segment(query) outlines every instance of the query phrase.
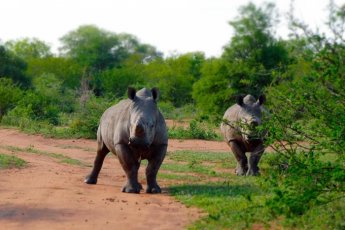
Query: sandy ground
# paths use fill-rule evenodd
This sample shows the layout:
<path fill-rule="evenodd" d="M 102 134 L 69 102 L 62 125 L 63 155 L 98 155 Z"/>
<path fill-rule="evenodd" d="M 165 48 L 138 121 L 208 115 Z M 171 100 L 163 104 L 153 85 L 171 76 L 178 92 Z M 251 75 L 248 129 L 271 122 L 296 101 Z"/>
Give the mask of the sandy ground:
<path fill-rule="evenodd" d="M 30 153 L 30 151 L 11 150 L 10 146 L 24 149 L 29 148 L 43 152 L 58 153 L 84 162 L 91 166 L 95 156 L 96 141 L 80 139 L 51 139 L 36 135 L 27 135 L 16 130 L 0 128 L 0 153 L 13 154 L 28 162 L 28 166 L 22 169 L 8 169 L 0 171 L 0 229 L 138 229 L 183 229 L 202 215 L 201 211 L 194 208 L 187 208 L 168 194 L 167 185 L 163 182 L 158 181 L 163 190 L 163 194 L 130 194 L 122 193 L 121 189 L 125 181 L 125 176 L 117 159 L 109 154 L 104 163 L 97 185 L 88 185 L 83 183 L 84 177 L 90 172 L 91 168 L 86 166 L 75 166 L 61 162 L 44 154 Z M 169 140 L 169 146 L 168 151 L 183 150 L 197 150 L 222 152 L 230 150 L 224 142 L 219 142 L 192 140 L 181 141 L 177 140 Z M 145 189 L 146 185 L 144 180 L 141 182 Z M 139 174 L 144 175 L 142 167 Z"/>

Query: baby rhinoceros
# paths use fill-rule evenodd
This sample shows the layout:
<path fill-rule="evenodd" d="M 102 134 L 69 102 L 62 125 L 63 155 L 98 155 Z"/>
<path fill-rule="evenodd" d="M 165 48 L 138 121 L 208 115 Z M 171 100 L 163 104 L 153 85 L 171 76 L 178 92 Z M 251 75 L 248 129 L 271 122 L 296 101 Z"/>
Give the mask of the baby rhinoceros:
<path fill-rule="evenodd" d="M 157 174 L 166 154 L 168 141 L 167 131 L 165 121 L 156 104 L 159 94 L 158 89 L 154 88 L 150 90 L 144 88 L 137 92 L 134 88 L 128 87 L 128 98 L 109 108 L 105 111 L 101 118 L 97 133 L 97 153 L 91 174 L 86 177 L 85 183 L 90 184 L 96 184 L 105 156 L 110 152 L 114 153 L 118 158 L 123 169 L 127 177 L 127 182 L 121 192 L 134 193 L 139 193 L 143 186 L 138 181 L 138 170 L 140 166 L 141 159 L 148 159 L 148 164 L 146 170 L 147 188 L 146 193 L 160 193 L 161 189 L 157 183 L 156 178 Z"/>
<path fill-rule="evenodd" d="M 258 164 L 264 151 L 264 147 L 262 138 L 258 134 L 256 127 L 261 124 L 262 115 L 263 109 L 262 105 L 265 101 L 265 96 L 262 94 L 256 102 L 254 97 L 250 95 L 244 96 L 242 95 L 237 97 L 237 103 L 227 109 L 223 117 L 223 121 L 221 124 L 221 131 L 225 140 L 230 147 L 237 161 L 236 174 L 239 175 L 259 175 L 259 169 Z M 245 153 L 250 151 L 249 163 Z"/>

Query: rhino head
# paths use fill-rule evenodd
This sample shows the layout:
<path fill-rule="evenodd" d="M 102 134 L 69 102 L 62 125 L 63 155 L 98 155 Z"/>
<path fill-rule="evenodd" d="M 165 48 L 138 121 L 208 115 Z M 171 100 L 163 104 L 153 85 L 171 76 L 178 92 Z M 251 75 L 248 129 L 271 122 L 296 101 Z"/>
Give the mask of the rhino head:
<path fill-rule="evenodd" d="M 146 150 L 148 149 L 153 141 L 155 136 L 156 126 L 156 122 L 158 115 L 157 101 L 159 96 L 159 92 L 157 88 L 153 88 L 149 90 L 145 88 L 138 91 L 137 93 L 134 88 L 128 87 L 128 97 L 132 102 L 129 123 L 130 121 L 129 135 L 128 146 L 135 148 L 140 148 Z"/>
<path fill-rule="evenodd" d="M 264 103 L 266 99 L 264 95 L 261 95 L 257 101 L 256 100 L 252 95 L 248 95 L 244 97 L 245 96 L 241 95 L 237 97 L 237 103 L 240 107 L 238 114 L 238 123 L 239 129 L 243 139 L 247 142 L 252 140 L 259 139 L 261 139 L 260 138 L 256 129 L 257 126 L 261 124 L 262 120 L 262 106 Z"/>

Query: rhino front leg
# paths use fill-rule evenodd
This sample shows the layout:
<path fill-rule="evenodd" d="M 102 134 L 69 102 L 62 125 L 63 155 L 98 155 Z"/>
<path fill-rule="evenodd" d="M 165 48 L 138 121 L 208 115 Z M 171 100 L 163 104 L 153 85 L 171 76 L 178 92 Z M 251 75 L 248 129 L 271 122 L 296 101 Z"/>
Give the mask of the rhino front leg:
<path fill-rule="evenodd" d="M 98 147 L 96 158 L 95 157 L 93 168 L 91 173 L 85 178 L 84 182 L 88 184 L 96 184 L 97 182 L 98 176 L 103 164 L 104 160 L 106 156 L 109 152 L 108 148 L 103 144 L 105 143 L 101 143 Z"/>
<path fill-rule="evenodd" d="M 237 175 L 245 175 L 248 169 L 248 161 L 244 151 L 243 150 L 239 144 L 235 141 L 229 141 L 229 144 L 232 151 L 237 161 L 237 166 L 235 171 Z"/>
<path fill-rule="evenodd" d="M 264 149 L 261 145 L 260 147 L 256 148 L 256 150 L 251 153 L 249 160 L 249 166 L 248 170 L 246 174 L 248 176 L 255 176 L 259 175 L 259 169 L 258 165 L 262 155 L 264 151 Z"/>
<path fill-rule="evenodd" d="M 138 181 L 138 171 L 140 166 L 139 157 L 140 156 L 137 157 L 130 149 L 127 145 L 122 145 L 120 144 L 115 146 L 115 150 L 121 165 L 126 174 L 127 178 L 127 181 L 122 190 L 122 192 L 131 193 L 140 193 L 141 188 L 142 190 L 142 186 Z"/>
<path fill-rule="evenodd" d="M 161 189 L 157 183 L 156 179 L 158 171 L 165 157 L 167 149 L 167 145 L 166 144 L 162 145 L 152 146 L 152 152 L 151 156 L 148 160 L 148 165 L 146 169 L 147 188 L 146 191 L 148 193 L 161 193 Z"/>

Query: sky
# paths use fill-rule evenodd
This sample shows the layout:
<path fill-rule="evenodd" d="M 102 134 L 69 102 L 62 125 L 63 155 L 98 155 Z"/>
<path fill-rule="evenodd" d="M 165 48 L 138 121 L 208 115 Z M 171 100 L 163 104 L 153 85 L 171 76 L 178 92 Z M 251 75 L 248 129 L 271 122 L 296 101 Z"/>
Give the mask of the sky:
<path fill-rule="evenodd" d="M 9 40 L 27 38 L 37 38 L 45 42 L 52 47 L 53 52 L 57 53 L 61 43 L 58 39 L 82 25 L 95 25 L 100 28 L 116 33 L 127 33 L 135 35 L 141 43 L 153 45 L 166 56 L 198 51 L 204 52 L 207 57 L 213 56 L 217 57 L 221 55 L 224 46 L 230 41 L 233 31 L 229 24 L 238 14 L 238 8 L 250 2 L 249 0 L 0 0 L 0 41 L 3 43 Z M 313 28 L 322 27 L 327 18 L 327 10 L 328 0 L 294 0 L 296 17 L 306 22 Z M 288 33 L 287 24 L 284 19 L 289 9 L 290 0 L 274 0 L 282 19 L 277 29 L 277 36 L 286 38 Z M 257 5 L 261 5 L 265 0 L 251 0 Z M 345 0 L 334 0 L 338 4 L 344 4 Z"/>

